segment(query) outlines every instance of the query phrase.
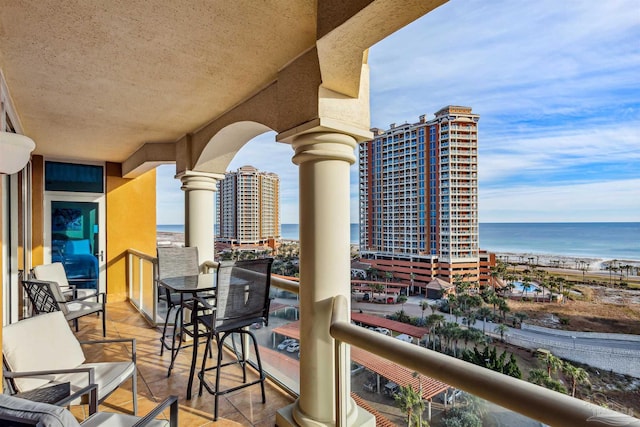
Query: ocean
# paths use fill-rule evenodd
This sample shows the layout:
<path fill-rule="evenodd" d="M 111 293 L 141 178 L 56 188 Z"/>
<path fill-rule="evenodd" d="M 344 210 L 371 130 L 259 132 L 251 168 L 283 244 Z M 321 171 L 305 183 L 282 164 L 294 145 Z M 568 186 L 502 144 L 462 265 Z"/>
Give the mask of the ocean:
<path fill-rule="evenodd" d="M 595 223 L 481 223 L 479 227 L 480 241 L 480 248 L 494 252 L 528 253 L 625 260 L 640 261 L 640 222 L 626 223 L 609 223 L 597 222 Z M 298 224 L 281 224 L 281 230 L 283 239 L 299 240 Z M 157 231 L 184 232 L 184 225 L 157 225 Z M 359 224 L 351 224 L 351 243 L 355 244 L 359 243 Z"/>

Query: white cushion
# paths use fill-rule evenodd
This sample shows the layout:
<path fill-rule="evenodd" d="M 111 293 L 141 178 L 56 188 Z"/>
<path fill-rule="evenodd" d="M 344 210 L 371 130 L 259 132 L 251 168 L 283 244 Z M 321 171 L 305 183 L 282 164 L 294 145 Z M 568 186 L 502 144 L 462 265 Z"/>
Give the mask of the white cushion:
<path fill-rule="evenodd" d="M 99 412 L 86 419 L 82 424 L 83 427 L 130 427 L 140 420 L 140 418 L 131 415 L 123 414 L 117 414 L 105 412 Z M 164 427 L 169 426 L 169 422 L 165 420 L 154 420 L 145 426 L 154 427 Z"/>
<path fill-rule="evenodd" d="M 73 333 L 62 312 L 56 312 L 43 314 L 8 325 L 4 327 L 2 336 L 3 344 L 2 351 L 9 370 L 16 372 L 35 371 L 76 368 L 86 360 L 79 342 Z M 16 378 L 15 383 L 18 391 L 25 391 L 37 388 L 53 380 L 55 376 L 51 375 L 43 378 Z"/>
<path fill-rule="evenodd" d="M 43 403 L 35 402 L 7 395 L 0 394 L 0 425 L 12 425 L 1 422 L 2 416 L 6 415 L 25 420 L 37 421 L 36 427 L 74 427 L 80 425 L 73 415 L 65 408 Z"/>
<path fill-rule="evenodd" d="M 33 272 L 36 279 L 56 282 L 62 288 L 69 288 L 69 283 L 67 279 L 65 271 L 62 263 L 57 262 L 55 263 L 41 265 L 33 267 Z"/>
<path fill-rule="evenodd" d="M 55 282 L 59 285 L 61 291 L 66 295 L 73 293 L 73 289 L 71 289 L 62 263 L 57 262 L 55 263 L 40 265 L 33 267 L 32 271 L 36 279 Z M 76 289 L 76 294 L 79 299 L 88 296 L 97 294 L 97 289 Z"/>
<path fill-rule="evenodd" d="M 127 362 L 109 362 L 87 363 L 80 365 L 80 367 L 94 368 L 94 383 L 98 385 L 97 394 L 98 392 L 98 400 L 101 400 L 112 392 L 122 383 L 128 378 L 135 374 L 135 364 L 131 361 Z M 82 373 L 62 374 L 55 376 L 55 381 L 60 383 L 71 382 L 71 394 L 88 385 L 88 374 L 83 372 Z M 72 404 L 80 404 L 79 400 L 72 402 Z"/>

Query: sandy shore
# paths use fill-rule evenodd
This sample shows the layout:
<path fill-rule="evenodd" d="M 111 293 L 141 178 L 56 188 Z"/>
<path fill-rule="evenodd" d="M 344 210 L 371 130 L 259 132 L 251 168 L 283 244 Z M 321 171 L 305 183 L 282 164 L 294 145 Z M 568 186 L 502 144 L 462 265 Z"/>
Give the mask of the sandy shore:
<path fill-rule="evenodd" d="M 607 258 L 568 256 L 527 252 L 520 253 L 512 252 L 496 252 L 497 259 L 514 263 L 524 263 L 532 262 L 536 265 L 552 267 L 555 266 L 562 268 L 577 270 L 584 266 L 588 266 L 588 271 L 597 271 L 604 270 L 607 265 L 614 260 Z M 161 246 L 174 245 L 184 245 L 184 233 L 170 232 L 159 232 L 157 234 L 157 244 Z M 615 261 L 617 265 L 630 265 L 640 267 L 640 260 L 626 260 L 620 259 Z M 282 239 L 288 243 L 298 242 L 294 240 Z M 357 250 L 358 244 L 352 244 L 352 250 Z"/>

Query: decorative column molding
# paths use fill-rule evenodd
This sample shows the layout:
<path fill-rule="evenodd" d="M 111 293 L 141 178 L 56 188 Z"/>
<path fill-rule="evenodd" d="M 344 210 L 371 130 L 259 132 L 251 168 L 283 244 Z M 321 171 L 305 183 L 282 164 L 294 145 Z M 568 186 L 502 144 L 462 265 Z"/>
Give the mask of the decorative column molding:
<path fill-rule="evenodd" d="M 217 189 L 217 181 L 225 178 L 224 174 L 220 174 L 192 171 L 188 170 L 176 176 L 182 183 L 181 189 L 185 192 L 185 246 L 198 246 L 199 262 L 202 264 L 205 260 L 214 260 L 214 199 L 213 194 Z"/>
<path fill-rule="evenodd" d="M 350 301 L 350 167 L 356 160 L 354 150 L 358 143 L 353 136 L 330 130 L 293 136 L 291 144 L 295 152 L 293 162 L 299 166 L 300 246 L 300 346 L 300 371 L 305 373 L 305 381 L 300 383 L 300 396 L 296 403 L 278 412 L 277 425 L 326 426 L 336 426 L 336 387 L 334 342 L 329 333 L 330 318 L 332 311 L 332 300 L 335 295 L 342 294 Z M 340 409 L 347 415 L 347 425 L 376 425 L 372 415 L 360 410 L 352 399 L 349 397 Z M 350 352 L 348 348 L 340 357 L 345 361 L 342 376 L 344 383 L 338 385 L 345 395 L 350 397 Z"/>

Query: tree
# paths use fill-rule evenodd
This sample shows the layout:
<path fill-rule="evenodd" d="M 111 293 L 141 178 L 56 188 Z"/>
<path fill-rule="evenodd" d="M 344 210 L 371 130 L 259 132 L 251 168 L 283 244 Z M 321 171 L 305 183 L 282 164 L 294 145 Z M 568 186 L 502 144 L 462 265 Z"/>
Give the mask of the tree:
<path fill-rule="evenodd" d="M 528 297 L 527 296 L 528 291 L 532 289 L 533 286 L 531 282 L 531 278 L 527 276 L 524 276 L 522 283 L 522 288 L 524 292 L 524 298 Z"/>
<path fill-rule="evenodd" d="M 374 283 L 370 285 L 374 291 L 374 292 L 378 293 L 378 295 L 382 294 L 384 292 L 385 295 L 384 296 L 385 302 L 386 300 L 386 286 L 380 283 Z"/>
<path fill-rule="evenodd" d="M 423 300 L 420 302 L 420 306 L 422 314 L 422 319 L 424 319 L 424 315 L 425 311 L 429 306 L 429 302 L 427 300 Z"/>
<path fill-rule="evenodd" d="M 397 302 L 401 304 L 402 310 L 404 313 L 404 305 L 407 301 L 408 300 L 407 296 L 403 295 L 399 295 L 397 299 Z"/>
<path fill-rule="evenodd" d="M 435 314 L 431 314 L 427 319 L 427 325 L 429 332 L 429 338 L 432 342 L 432 349 L 435 350 L 435 339 L 436 333 L 439 329 L 442 324 L 444 323 L 445 319 L 443 315 Z M 431 337 L 433 333 L 433 340 Z"/>
<path fill-rule="evenodd" d="M 446 413 L 445 417 L 442 422 L 443 427 L 482 427 L 482 420 L 475 414 L 471 411 L 456 407 L 451 409 Z"/>
<path fill-rule="evenodd" d="M 571 383 L 571 396 L 575 398 L 575 393 L 577 384 L 590 384 L 589 377 L 588 373 L 582 368 L 573 365 L 565 361 L 562 367 L 563 373 L 570 379 Z"/>
<path fill-rule="evenodd" d="M 508 331 L 508 327 L 507 326 L 503 324 L 499 324 L 494 328 L 494 332 L 499 333 L 502 341 L 504 342 L 504 334 Z"/>
<path fill-rule="evenodd" d="M 551 373 L 556 371 L 558 369 L 562 368 L 563 364 L 562 360 L 558 357 L 554 355 L 549 351 L 538 352 L 538 358 L 542 363 L 546 365 L 547 373 L 549 378 L 551 378 Z"/>
<path fill-rule="evenodd" d="M 482 333 L 485 334 L 487 317 L 488 317 L 492 314 L 491 310 L 487 307 L 485 306 L 477 310 L 476 315 L 482 319 L 483 320 L 483 324 Z"/>
<path fill-rule="evenodd" d="M 522 312 L 518 312 L 514 314 L 516 315 L 515 316 L 518 320 L 520 324 L 529 316 L 526 313 Z"/>
<path fill-rule="evenodd" d="M 416 411 L 420 413 L 424 412 L 424 403 L 419 393 L 414 390 L 410 383 L 406 386 L 400 386 L 399 390 L 400 391 L 393 396 L 401 411 L 407 415 L 407 423 L 408 427 L 412 426 L 415 419 L 414 415 Z"/>
<path fill-rule="evenodd" d="M 387 283 L 393 279 L 393 272 L 391 271 L 385 271 L 385 277 Z"/>
<path fill-rule="evenodd" d="M 507 300 L 502 299 L 499 303 L 498 308 L 502 315 L 502 318 L 504 322 L 506 319 L 506 313 L 511 311 L 510 310 L 510 309 L 506 301 Z"/>

